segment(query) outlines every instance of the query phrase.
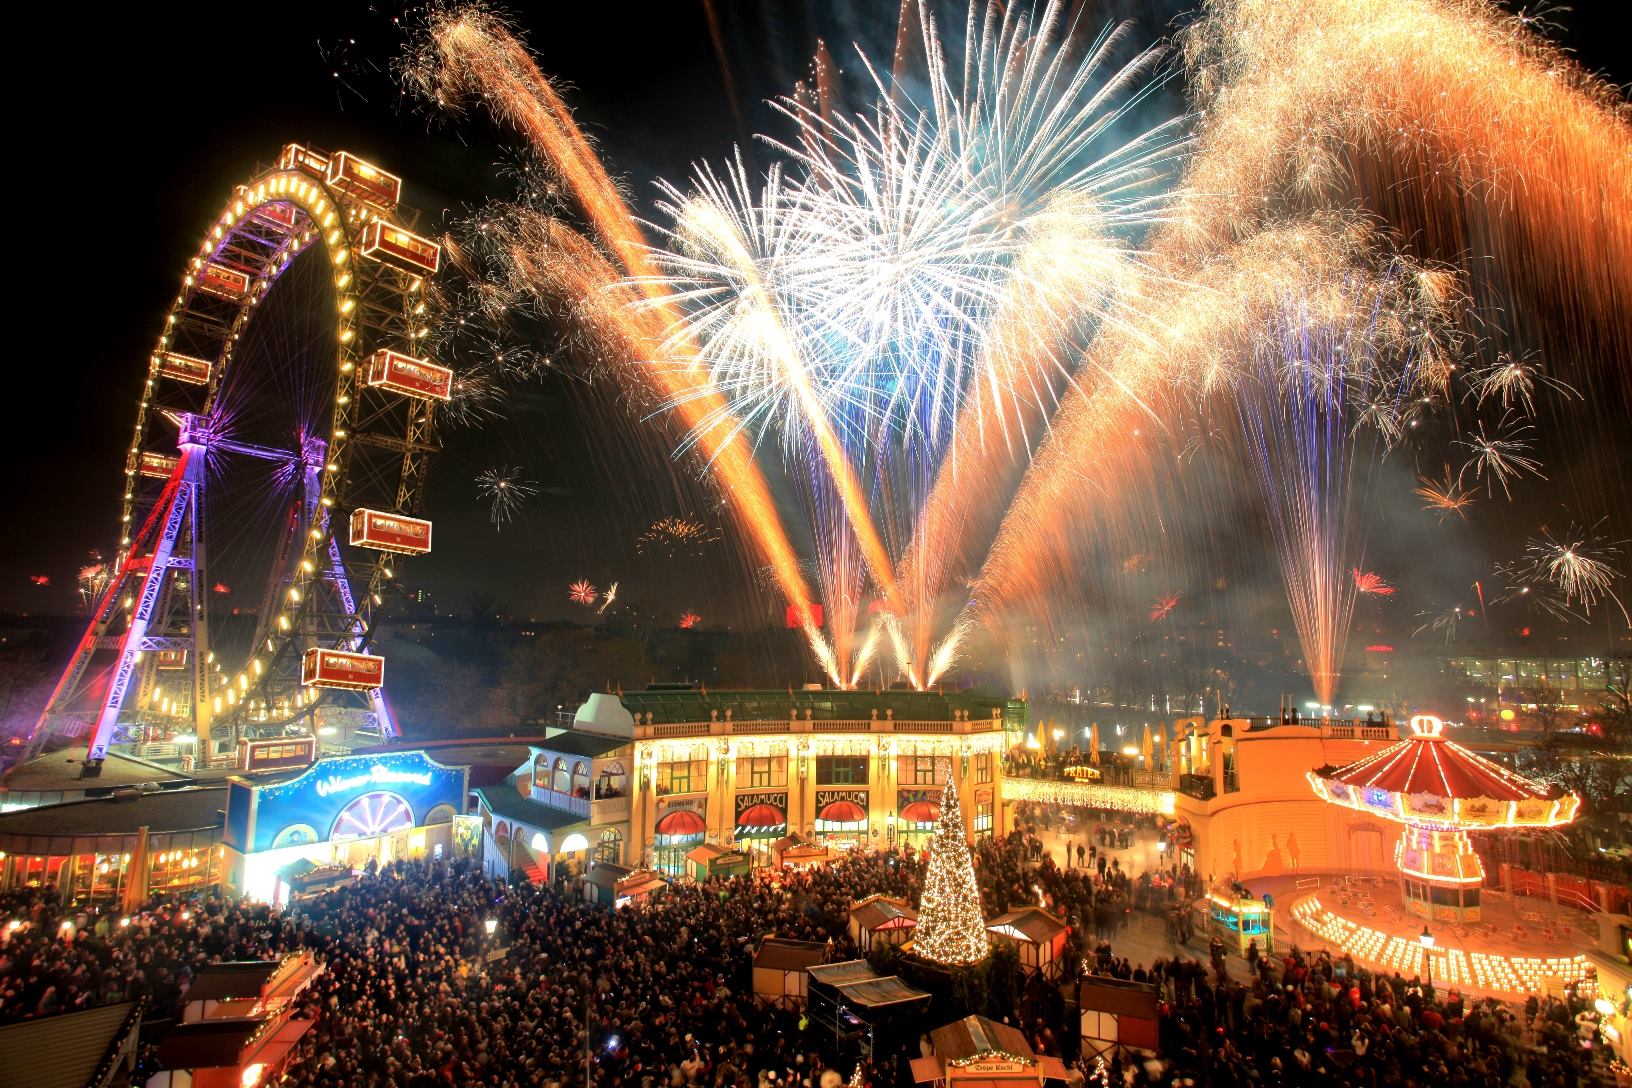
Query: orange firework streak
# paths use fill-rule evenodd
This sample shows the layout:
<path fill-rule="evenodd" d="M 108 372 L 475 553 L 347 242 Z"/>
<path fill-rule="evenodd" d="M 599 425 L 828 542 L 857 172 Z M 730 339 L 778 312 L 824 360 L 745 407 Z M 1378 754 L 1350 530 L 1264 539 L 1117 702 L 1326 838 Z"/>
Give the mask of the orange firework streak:
<path fill-rule="evenodd" d="M 433 32 L 444 73 L 456 87 L 481 87 L 496 115 L 515 126 L 560 174 L 604 244 L 611 250 L 643 296 L 664 314 L 671 329 L 678 320 L 649 260 L 644 235 L 627 204 L 557 92 L 522 45 L 491 15 L 477 10 L 442 23 Z M 740 442 L 724 401 L 697 366 L 639 368 L 642 375 L 660 384 L 665 403 L 674 405 L 728 489 L 743 505 L 761 546 L 789 597 L 805 608 L 810 601 L 796 560 L 757 465 Z M 824 413 L 809 411 L 813 429 L 845 509 L 856 530 L 868 567 L 887 595 L 896 596 L 892 564 L 867 510 L 864 493 Z M 802 375 L 794 371 L 795 386 L 804 401 L 815 398 Z"/>
<path fill-rule="evenodd" d="M 623 265 L 625 275 L 643 280 L 651 276 L 643 235 L 622 197 L 552 85 L 537 68 L 525 49 L 490 14 L 474 12 L 438 24 L 432 34 L 441 60 L 440 74 L 458 87 L 480 87 L 497 117 L 515 126 L 558 173 L 577 200 L 597 235 Z M 737 504 L 742 523 L 752 534 L 785 595 L 809 615 L 810 597 L 794 553 L 761 472 L 730 425 L 719 393 L 701 386 L 694 369 L 644 366 L 640 374 L 658 383 L 664 400 L 675 405 L 707 456 L 718 479 Z M 589 275 L 592 248 L 585 244 L 575 268 L 553 268 L 546 274 L 564 284 L 576 277 L 574 297 L 587 302 L 621 276 L 596 280 Z M 633 321 L 627 307 L 607 307 L 600 313 L 632 347 L 653 338 Z M 531 264 L 527 253 L 518 246 L 511 251 L 512 263 L 520 272 Z M 552 240 L 564 248 L 570 244 L 566 230 L 556 230 Z M 807 622 L 806 633 L 814 645 L 821 642 L 820 632 Z M 659 299 L 657 287 L 642 287 L 649 298 Z"/>

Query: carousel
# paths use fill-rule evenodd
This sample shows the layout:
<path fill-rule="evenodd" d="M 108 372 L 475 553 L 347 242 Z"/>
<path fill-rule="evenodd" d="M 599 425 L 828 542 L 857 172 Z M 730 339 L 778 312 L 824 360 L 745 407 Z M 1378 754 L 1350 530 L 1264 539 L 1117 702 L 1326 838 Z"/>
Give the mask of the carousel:
<path fill-rule="evenodd" d="M 1585 972 L 1585 958 L 1570 954 L 1571 939 L 1528 903 L 1487 901 L 1484 869 L 1469 834 L 1558 827 L 1573 822 L 1581 801 L 1577 795 L 1514 773 L 1450 740 L 1439 718 L 1423 715 L 1411 718 L 1411 736 L 1357 762 L 1307 772 L 1313 791 L 1325 802 L 1402 825 L 1395 854 L 1400 900 L 1396 908 L 1352 878 L 1334 893 L 1330 907 L 1312 894 L 1300 898 L 1292 908 L 1293 920 L 1331 944 L 1392 970 L 1423 971 L 1440 980 L 1500 993 L 1539 992 L 1551 983 L 1569 981 Z M 1430 927 L 1456 938 L 1456 945 L 1444 947 Z M 1364 923 L 1343 918 L 1344 907 L 1356 908 Z"/>

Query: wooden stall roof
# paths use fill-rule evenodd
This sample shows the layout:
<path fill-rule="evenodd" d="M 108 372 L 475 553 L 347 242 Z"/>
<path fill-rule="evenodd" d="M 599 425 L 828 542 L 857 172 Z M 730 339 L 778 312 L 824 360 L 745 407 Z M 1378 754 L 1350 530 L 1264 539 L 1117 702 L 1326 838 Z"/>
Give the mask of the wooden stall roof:
<path fill-rule="evenodd" d="M 828 947 L 825 943 L 769 937 L 764 940 L 755 956 L 753 967 L 757 969 L 777 970 L 786 972 L 804 970 L 821 964 L 826 956 Z"/>
<path fill-rule="evenodd" d="M 971 1015 L 931 1031 L 931 1041 L 936 1057 L 946 1060 L 960 1060 L 991 1051 L 999 1051 L 1031 1057 L 1033 1052 L 1023 1033 L 1012 1026 L 1000 1024 L 982 1016 Z"/>
<path fill-rule="evenodd" d="M 904 899 L 878 895 L 874 895 L 853 904 L 850 910 L 851 916 L 863 927 L 870 930 L 886 928 L 900 928 L 915 924 L 919 913 Z"/>
<path fill-rule="evenodd" d="M 1037 944 L 1046 944 L 1069 928 L 1064 920 L 1041 908 L 1029 906 L 1008 912 L 988 922 L 987 927 L 988 931 Z"/>

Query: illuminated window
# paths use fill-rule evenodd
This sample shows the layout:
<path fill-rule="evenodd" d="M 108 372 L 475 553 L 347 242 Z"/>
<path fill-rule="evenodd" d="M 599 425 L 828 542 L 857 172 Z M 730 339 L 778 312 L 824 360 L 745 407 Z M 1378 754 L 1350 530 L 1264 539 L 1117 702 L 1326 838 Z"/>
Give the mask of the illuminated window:
<path fill-rule="evenodd" d="M 672 793 L 685 793 L 706 789 L 706 760 L 693 760 L 691 761 L 679 761 L 660 764 L 658 768 L 657 791 L 660 795 Z"/>
<path fill-rule="evenodd" d="M 866 785 L 868 780 L 867 756 L 819 756 L 816 760 L 817 784 L 822 785 Z"/>
<path fill-rule="evenodd" d="M 993 757 L 991 753 L 979 753 L 974 756 L 975 779 L 978 784 L 986 784 L 992 782 Z"/>
<path fill-rule="evenodd" d="M 942 782 L 942 777 L 937 774 L 937 759 L 930 755 L 905 755 L 900 758 L 898 776 L 901 784 L 926 785 L 934 785 Z"/>
<path fill-rule="evenodd" d="M 976 834 L 991 835 L 993 824 L 993 802 L 988 801 L 976 803 L 973 825 L 973 829 Z"/>

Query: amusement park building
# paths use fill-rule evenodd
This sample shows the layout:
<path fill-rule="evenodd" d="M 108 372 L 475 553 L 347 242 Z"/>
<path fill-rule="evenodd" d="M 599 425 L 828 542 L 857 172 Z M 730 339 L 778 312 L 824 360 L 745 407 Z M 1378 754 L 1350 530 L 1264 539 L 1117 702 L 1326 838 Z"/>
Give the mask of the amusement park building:
<path fill-rule="evenodd" d="M 925 844 L 931 835 L 948 775 L 956 779 L 971 836 L 1001 834 L 1005 829 L 1001 800 L 1004 705 L 993 700 L 925 692 L 651 690 L 591 697 L 576 715 L 573 730 L 540 742 L 504 785 L 477 790 L 488 868 L 497 874 L 519 868 L 535 880 L 575 874 L 594 861 L 647 866 L 672 877 L 786 863 L 812 864 L 851 849 Z"/>
<path fill-rule="evenodd" d="M 1180 858 L 1203 877 L 1216 880 L 1282 876 L 1298 872 L 1392 872 L 1391 850 L 1398 831 L 1383 820 L 1354 812 L 1335 818 L 1332 809 L 1310 791 L 1305 775 L 1311 768 L 1354 762 L 1399 740 L 1397 727 L 1383 721 L 1322 721 L 1294 724 L 1275 719 L 1241 717 L 1211 720 L 1190 717 L 1176 722 L 1172 761 L 1175 789 L 1174 817 L 1189 830 L 1180 839 Z"/>

